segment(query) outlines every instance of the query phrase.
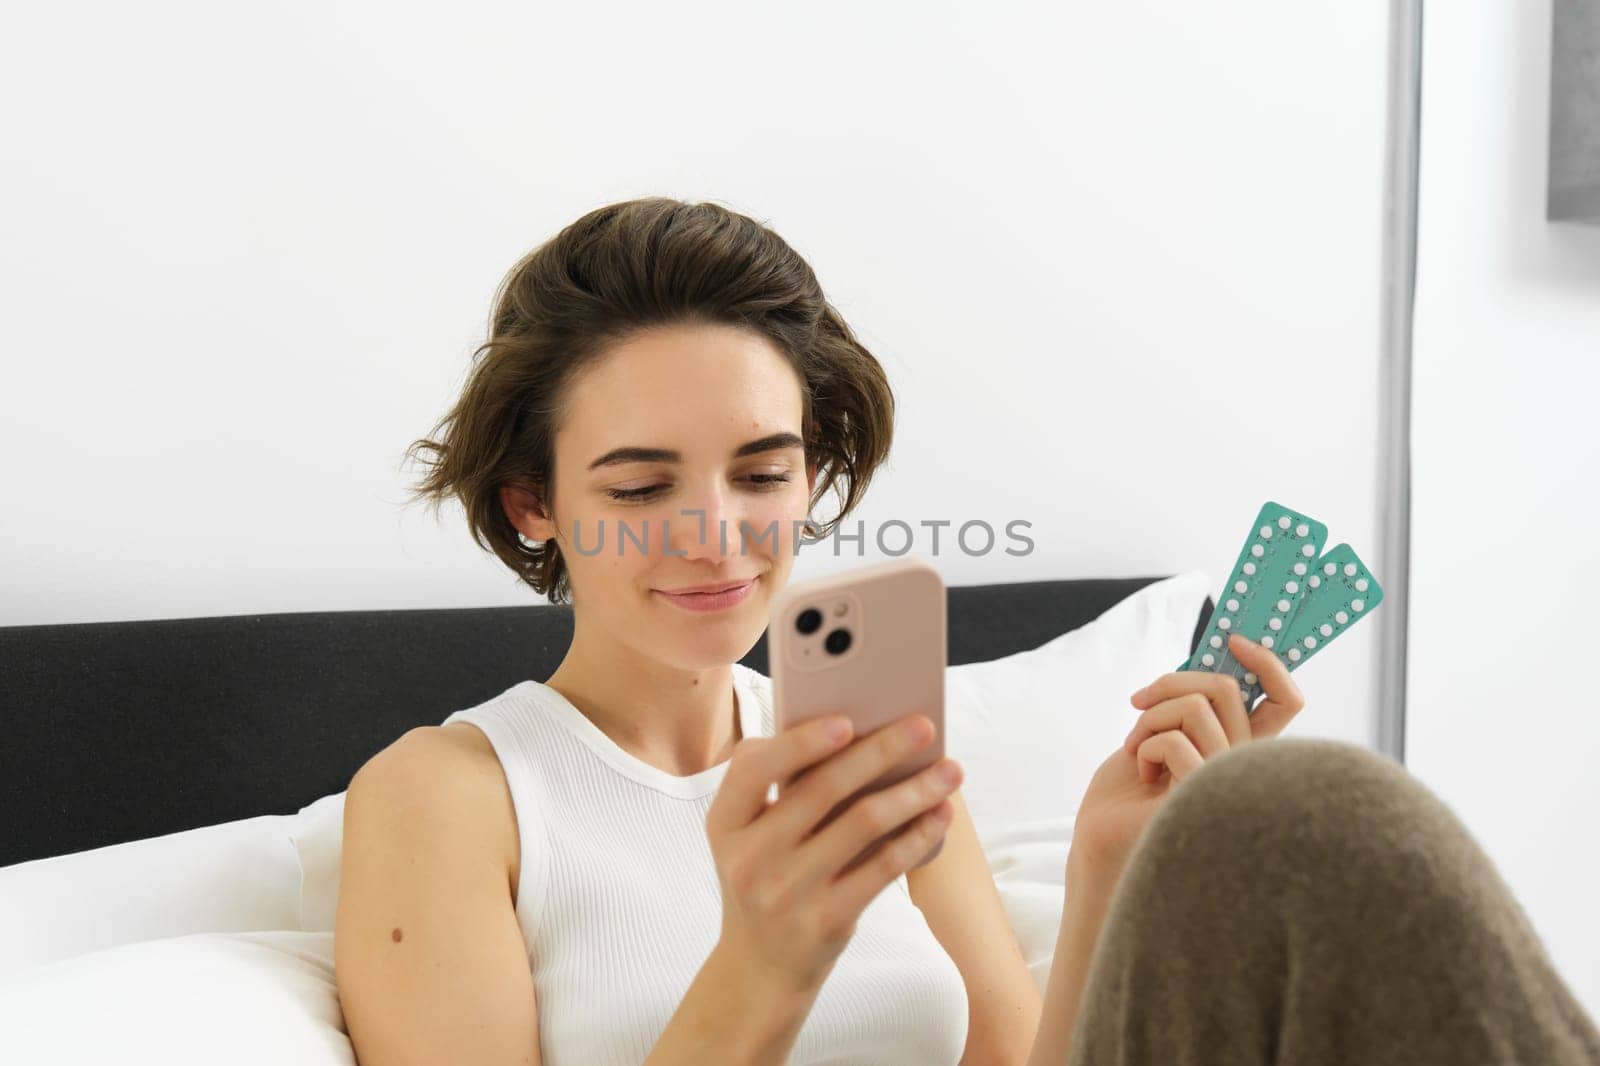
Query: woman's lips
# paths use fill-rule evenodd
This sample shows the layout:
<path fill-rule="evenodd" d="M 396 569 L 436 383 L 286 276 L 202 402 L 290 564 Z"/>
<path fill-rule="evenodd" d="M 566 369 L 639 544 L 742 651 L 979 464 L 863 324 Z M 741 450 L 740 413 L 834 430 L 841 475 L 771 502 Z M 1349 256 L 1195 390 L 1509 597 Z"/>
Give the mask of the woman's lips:
<path fill-rule="evenodd" d="M 651 590 L 664 597 L 669 602 L 686 609 L 701 612 L 723 610 L 742 602 L 748 595 L 759 577 L 751 579 L 744 584 L 722 592 L 675 594 L 659 590 Z"/>

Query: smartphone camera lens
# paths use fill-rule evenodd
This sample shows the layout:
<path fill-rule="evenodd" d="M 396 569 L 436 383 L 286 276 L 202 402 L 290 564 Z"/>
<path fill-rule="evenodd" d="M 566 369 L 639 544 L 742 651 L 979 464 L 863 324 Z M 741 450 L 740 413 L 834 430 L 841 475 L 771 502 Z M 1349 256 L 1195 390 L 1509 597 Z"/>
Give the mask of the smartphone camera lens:
<path fill-rule="evenodd" d="M 808 635 L 816 631 L 822 623 L 822 617 L 821 612 L 814 608 L 807 608 L 796 617 L 796 628 L 802 634 Z"/>
<path fill-rule="evenodd" d="M 824 640 L 825 648 L 830 654 L 837 655 L 842 654 L 850 645 L 852 637 L 849 631 L 841 628 L 831 631 Z"/>

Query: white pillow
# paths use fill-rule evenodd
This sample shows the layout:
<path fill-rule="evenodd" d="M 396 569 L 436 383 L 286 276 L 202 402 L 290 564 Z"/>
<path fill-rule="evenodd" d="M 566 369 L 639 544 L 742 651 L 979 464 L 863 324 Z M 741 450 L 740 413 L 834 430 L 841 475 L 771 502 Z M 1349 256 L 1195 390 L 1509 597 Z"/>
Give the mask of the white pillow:
<path fill-rule="evenodd" d="M 296 922 L 303 874 L 285 830 L 296 823 L 292 815 L 264 815 L 0 867 L 0 980 L 29 968 L 122 944 L 199 932 L 227 932 L 291 928 Z"/>
<path fill-rule="evenodd" d="M 946 751 L 962 764 L 965 776 L 961 790 L 1028 966 L 1042 993 L 1050 967 L 1064 902 L 1064 870 L 1078 804 L 1096 768 L 1120 745 L 1139 714 L 1128 697 L 1187 658 L 1201 607 L 1214 588 L 1203 571 L 1192 571 L 1151 583 L 1111 607 L 1093 620 L 1036 648 L 992 661 L 949 667 L 946 676 Z M 317 800 L 300 811 L 290 831 L 302 869 L 300 901 L 301 929 L 331 932 L 337 903 L 344 791 Z"/>
<path fill-rule="evenodd" d="M 1051 967 L 1064 901 L 1065 866 L 1078 805 L 1096 768 L 1122 743 L 1140 713 L 1128 700 L 1131 694 L 1186 660 L 1202 606 L 1213 587 L 1205 572 L 1193 571 L 1152 583 L 1114 605 L 1092 621 L 1037 648 L 990 661 L 950 667 L 946 676 L 946 752 L 964 767 L 962 793 L 1028 967 L 1042 993 Z"/>
<path fill-rule="evenodd" d="M 59 1066 L 100 1066 L 105 1063 L 175 1066 L 285 1066 L 354 1066 L 356 1060 L 346 1032 L 335 983 L 331 933 L 277 932 L 199 933 L 127 944 L 47 964 L 0 983 L 0 1060 L 16 1063 L 50 1063 Z"/>
<path fill-rule="evenodd" d="M 335 925 L 341 859 L 343 814 L 346 790 L 320 798 L 300 810 L 289 827 L 289 837 L 298 857 L 301 875 L 299 899 L 299 927 L 305 931 L 333 932 Z"/>

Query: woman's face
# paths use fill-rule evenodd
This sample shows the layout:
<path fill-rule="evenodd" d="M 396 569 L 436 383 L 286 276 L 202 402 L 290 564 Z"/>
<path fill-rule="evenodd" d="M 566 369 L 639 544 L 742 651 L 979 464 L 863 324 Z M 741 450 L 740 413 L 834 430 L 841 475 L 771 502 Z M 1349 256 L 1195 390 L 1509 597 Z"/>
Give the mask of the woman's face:
<path fill-rule="evenodd" d="M 513 490 L 501 496 L 513 521 L 530 540 L 557 539 L 567 566 L 579 627 L 597 627 L 645 656 L 684 669 L 705 669 L 738 660 L 760 638 L 771 599 L 786 585 L 794 557 L 796 525 L 806 519 L 816 468 L 807 468 L 801 444 L 801 381 L 770 341 L 756 333 L 721 324 L 654 328 L 615 347 L 574 381 L 555 440 L 554 523 L 526 508 L 531 499 Z M 719 610 L 693 611 L 661 592 L 756 579 L 740 603 Z M 637 449 L 677 453 L 648 456 L 633 454 Z M 738 453 L 760 440 L 759 450 Z"/>

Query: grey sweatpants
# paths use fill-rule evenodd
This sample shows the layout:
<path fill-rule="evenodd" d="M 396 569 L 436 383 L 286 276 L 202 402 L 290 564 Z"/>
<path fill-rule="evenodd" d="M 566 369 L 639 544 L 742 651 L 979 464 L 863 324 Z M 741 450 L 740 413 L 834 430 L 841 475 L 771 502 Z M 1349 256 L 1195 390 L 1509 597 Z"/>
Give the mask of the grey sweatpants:
<path fill-rule="evenodd" d="M 1088 975 L 1069 1057 L 1070 1066 L 1333 1066 L 1476 1066 L 1600 1064 L 1600 1033 L 1557 974 L 1527 917 L 1479 845 L 1442 801 L 1395 762 L 1366 748 L 1324 739 L 1280 737 L 1251 743 L 1213 758 L 1178 786 L 1158 810 L 1131 855 L 1111 902 Z"/>

